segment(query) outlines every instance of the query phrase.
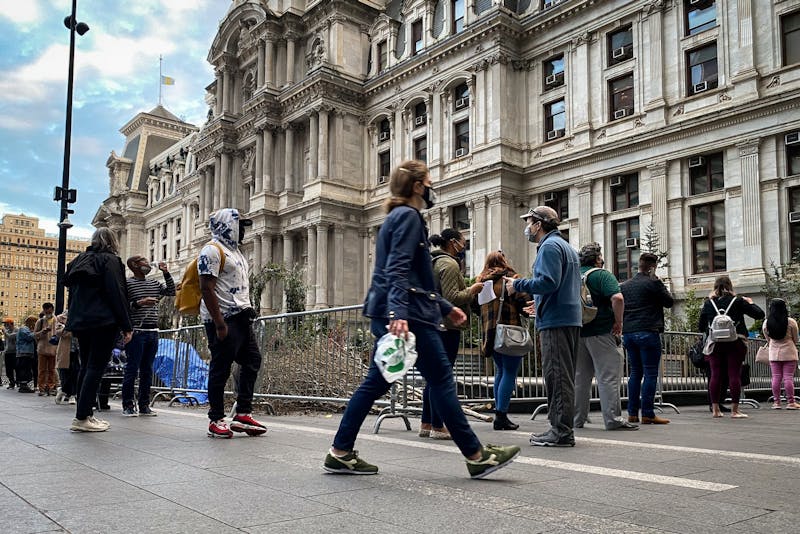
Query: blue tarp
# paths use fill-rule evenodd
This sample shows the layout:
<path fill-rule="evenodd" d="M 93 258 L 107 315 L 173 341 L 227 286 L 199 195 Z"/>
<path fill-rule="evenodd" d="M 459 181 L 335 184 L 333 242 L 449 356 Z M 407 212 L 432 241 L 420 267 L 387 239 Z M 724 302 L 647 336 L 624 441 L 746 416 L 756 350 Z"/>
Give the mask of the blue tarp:
<path fill-rule="evenodd" d="M 193 346 L 184 342 L 179 342 L 169 339 L 159 339 L 158 349 L 153 366 L 154 372 L 166 387 L 204 390 L 208 389 L 208 364 L 202 360 Z M 205 404 L 207 400 L 207 394 L 190 392 L 186 395 L 193 397 L 201 404 Z M 177 355 L 177 364 L 174 363 Z"/>

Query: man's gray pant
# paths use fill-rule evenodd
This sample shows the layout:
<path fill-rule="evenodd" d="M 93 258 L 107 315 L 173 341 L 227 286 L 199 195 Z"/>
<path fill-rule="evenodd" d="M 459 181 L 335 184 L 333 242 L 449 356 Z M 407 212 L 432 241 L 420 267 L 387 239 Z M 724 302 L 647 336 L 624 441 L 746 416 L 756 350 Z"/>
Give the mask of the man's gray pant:
<path fill-rule="evenodd" d="M 579 341 L 580 327 L 561 327 L 542 330 L 539 333 L 542 355 L 542 367 L 548 402 L 548 418 L 551 425 L 551 429 L 559 439 L 573 436 L 574 401 L 575 395 L 574 383 L 576 359 Z"/>
<path fill-rule="evenodd" d="M 592 378 L 596 376 L 602 413 L 606 430 L 619 427 L 621 423 L 620 384 L 620 377 L 622 362 L 622 358 L 613 335 L 609 333 L 601 335 L 580 338 L 575 375 L 575 413 L 574 424 L 578 427 L 582 426 L 587 420 L 589 414 Z"/>

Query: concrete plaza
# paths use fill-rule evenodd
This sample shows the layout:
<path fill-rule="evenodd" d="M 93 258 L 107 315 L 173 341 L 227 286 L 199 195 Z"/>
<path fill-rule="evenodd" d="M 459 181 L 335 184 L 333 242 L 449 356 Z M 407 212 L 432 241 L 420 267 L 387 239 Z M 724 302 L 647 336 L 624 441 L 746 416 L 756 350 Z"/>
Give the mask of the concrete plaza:
<path fill-rule="evenodd" d="M 75 406 L 55 406 L 52 397 L 39 397 L 2 389 L 0 396 L 0 514 L 3 534 L 45 532 L 116 532 L 387 533 L 402 532 L 513 533 L 781 532 L 800 524 L 794 485 L 800 477 L 800 413 L 749 408 L 749 420 L 712 419 L 706 407 L 684 407 L 667 426 L 646 426 L 635 432 L 606 432 L 596 423 L 576 432 L 577 446 L 569 449 L 541 449 L 528 446 L 527 436 L 546 429 L 546 418 L 512 417 L 522 425 L 518 432 L 492 432 L 490 423 L 472 423 L 484 443 L 520 444 L 523 452 L 514 464 L 482 481 L 469 480 L 463 460 L 453 443 L 420 439 L 397 419 L 385 421 L 378 436 L 371 433 L 371 416 L 356 446 L 363 458 L 381 467 L 378 476 L 339 476 L 323 473 L 321 464 L 341 416 L 337 415 L 263 417 L 270 431 L 258 439 L 238 435 L 230 440 L 213 440 L 205 436 L 205 409 L 157 406 L 158 418 L 123 418 L 118 403 L 100 416 L 112 423 L 109 432 L 93 434 L 73 433 L 68 430 Z"/>

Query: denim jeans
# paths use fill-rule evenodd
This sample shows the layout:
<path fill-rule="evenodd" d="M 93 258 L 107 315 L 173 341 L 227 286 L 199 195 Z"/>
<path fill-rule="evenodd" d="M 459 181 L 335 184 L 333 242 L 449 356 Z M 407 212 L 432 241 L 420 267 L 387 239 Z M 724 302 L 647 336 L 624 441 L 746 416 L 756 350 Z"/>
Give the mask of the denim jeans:
<path fill-rule="evenodd" d="M 504 355 L 496 352 L 493 355 L 495 367 L 494 394 L 495 400 L 495 407 L 497 411 L 507 413 L 509 409 L 512 393 L 516 388 L 516 380 L 518 371 L 522 361 L 522 357 Z"/>
<path fill-rule="evenodd" d="M 408 329 L 415 334 L 418 358 L 415 366 L 430 385 L 430 395 L 433 403 L 456 444 L 464 456 L 470 456 L 481 450 L 481 443 L 470 427 L 458 400 L 452 370 L 446 354 L 438 331 L 432 326 L 411 320 Z M 344 414 L 333 442 L 333 448 L 348 451 L 352 450 L 359 430 L 375 401 L 381 397 L 390 389 L 390 385 L 383 377 L 372 358 L 366 378 L 353 395 Z M 371 332 L 377 338 L 373 348 L 373 355 L 379 338 L 386 333 L 386 321 L 372 319 L 371 324 Z"/>
<path fill-rule="evenodd" d="M 81 367 L 79 377 L 80 387 L 76 409 L 76 419 L 83 420 L 93 415 L 92 406 L 95 402 L 100 384 L 109 361 L 118 335 L 120 331 L 116 325 L 109 325 L 90 330 L 72 332 L 79 339 Z"/>
<path fill-rule="evenodd" d="M 208 417 L 212 422 L 224 418 L 224 389 L 230 375 L 233 361 L 240 365 L 236 406 L 237 413 L 250 413 L 252 409 L 252 400 L 257 376 L 261 366 L 262 356 L 255 339 L 250 318 L 243 313 L 225 320 L 228 328 L 227 337 L 221 341 L 217 340 L 214 323 L 204 323 L 212 359 L 209 366 L 208 393 L 209 406 Z"/>
<path fill-rule="evenodd" d="M 423 388 L 421 423 L 426 424 L 431 424 L 432 427 L 437 429 L 442 428 L 443 422 L 431 400 L 430 393 L 430 385 L 426 383 L 424 390 Z M 460 330 L 447 330 L 439 333 L 451 367 L 454 365 L 460 344 L 461 334 Z"/>
<path fill-rule="evenodd" d="M 642 417 L 654 417 L 654 398 L 656 390 L 661 354 L 661 343 L 660 336 L 657 332 L 642 331 L 623 334 L 623 344 L 626 350 L 629 364 L 628 397 L 627 411 L 630 416 L 637 416 L 641 407 Z"/>
<path fill-rule="evenodd" d="M 138 405 L 141 409 L 150 405 L 150 390 L 152 383 L 153 363 L 158 347 L 158 331 L 150 331 L 134 330 L 131 340 L 125 347 L 127 360 L 125 365 L 122 386 L 122 400 L 123 408 L 132 408 L 134 404 L 134 385 L 138 374 L 139 378 Z"/>

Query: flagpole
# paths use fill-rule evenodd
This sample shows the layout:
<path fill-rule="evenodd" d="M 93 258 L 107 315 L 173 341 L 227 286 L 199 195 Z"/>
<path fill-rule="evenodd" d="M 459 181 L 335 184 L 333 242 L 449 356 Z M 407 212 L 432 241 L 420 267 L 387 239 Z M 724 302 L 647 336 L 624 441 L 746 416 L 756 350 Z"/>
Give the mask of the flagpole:
<path fill-rule="evenodd" d="M 158 104 L 161 105 L 162 103 L 162 57 L 160 54 L 159 59 L 159 77 L 158 81 L 159 91 L 159 97 Z"/>

